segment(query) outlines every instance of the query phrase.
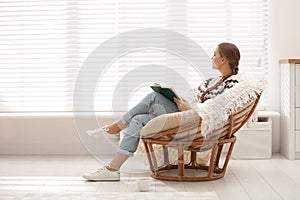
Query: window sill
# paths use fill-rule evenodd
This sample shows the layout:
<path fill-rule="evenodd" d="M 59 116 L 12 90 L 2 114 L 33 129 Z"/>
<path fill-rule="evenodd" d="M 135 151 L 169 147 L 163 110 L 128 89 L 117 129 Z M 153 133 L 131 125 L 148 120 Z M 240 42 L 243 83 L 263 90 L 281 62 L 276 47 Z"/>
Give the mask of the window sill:
<path fill-rule="evenodd" d="M 72 112 L 26 112 L 10 113 L 6 112 L 8 113 L 0 113 L 0 117 L 1 119 L 18 118 L 48 118 L 67 117 L 73 117 L 76 115 Z M 95 112 L 95 115 L 97 117 L 110 118 L 116 116 L 120 116 L 125 112 Z M 281 115 L 277 112 L 273 111 L 258 111 L 258 116 L 261 117 L 278 117 Z M 93 112 L 81 112 L 77 115 L 79 116 L 88 117 L 92 117 L 94 114 Z"/>
<path fill-rule="evenodd" d="M 78 113 L 78 115 L 73 112 L 15 112 L 17 113 L 2 112 L 1 114 L 0 112 L 0 117 L 1 119 L 18 118 L 53 118 L 62 117 L 73 118 L 76 114 L 76 116 L 89 117 L 95 116 L 99 117 L 110 118 L 117 115 L 119 116 L 123 114 L 125 112 L 82 112 Z"/>

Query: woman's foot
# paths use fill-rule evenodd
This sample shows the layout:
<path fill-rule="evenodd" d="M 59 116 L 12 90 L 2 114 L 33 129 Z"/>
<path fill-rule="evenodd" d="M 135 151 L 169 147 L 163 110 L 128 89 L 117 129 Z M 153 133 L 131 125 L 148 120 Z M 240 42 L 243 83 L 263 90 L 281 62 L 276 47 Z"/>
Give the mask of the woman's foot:
<path fill-rule="evenodd" d="M 83 179 L 84 178 L 91 181 L 119 181 L 120 179 L 120 172 L 116 170 L 107 169 L 109 168 L 107 167 L 103 167 L 92 173 L 87 173 L 83 175 Z"/>
<path fill-rule="evenodd" d="M 108 128 L 107 132 L 109 132 L 111 134 L 117 134 L 118 133 L 122 130 L 118 125 L 116 121 L 115 123 L 113 123 L 109 125 L 107 125 L 107 130 Z"/>
<path fill-rule="evenodd" d="M 118 142 L 120 139 L 120 134 L 118 133 L 114 133 L 114 134 L 110 132 L 108 126 L 103 126 L 105 127 L 95 129 L 87 130 L 86 133 L 91 136 L 94 137 L 101 137 L 101 135 L 106 135 L 104 136 L 110 140 L 110 141 L 114 142 Z"/>
<path fill-rule="evenodd" d="M 120 140 L 120 136 L 119 132 L 127 127 L 121 122 L 123 121 L 119 120 L 109 125 L 107 125 L 99 129 L 99 128 L 97 129 L 87 130 L 86 133 L 91 136 L 97 137 L 103 134 L 109 139 L 112 141 L 118 141 Z"/>

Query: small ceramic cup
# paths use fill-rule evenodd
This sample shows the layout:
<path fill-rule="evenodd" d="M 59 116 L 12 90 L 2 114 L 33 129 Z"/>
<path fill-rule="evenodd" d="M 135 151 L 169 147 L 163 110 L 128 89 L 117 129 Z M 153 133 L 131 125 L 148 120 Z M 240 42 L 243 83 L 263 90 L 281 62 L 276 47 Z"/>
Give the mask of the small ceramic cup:
<path fill-rule="evenodd" d="M 146 177 L 140 177 L 142 178 L 138 178 L 137 181 L 137 186 L 138 184 L 139 191 L 144 192 L 149 191 L 151 186 L 152 180 L 152 178 Z"/>

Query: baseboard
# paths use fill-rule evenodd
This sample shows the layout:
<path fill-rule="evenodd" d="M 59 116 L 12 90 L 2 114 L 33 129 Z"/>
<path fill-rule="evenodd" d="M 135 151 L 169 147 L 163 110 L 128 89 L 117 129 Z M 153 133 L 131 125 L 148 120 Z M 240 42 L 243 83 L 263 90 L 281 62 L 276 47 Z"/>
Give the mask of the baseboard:
<path fill-rule="evenodd" d="M 104 146 L 102 144 L 100 148 L 99 146 L 99 151 L 92 151 L 94 152 L 89 151 L 81 145 L 71 144 L 58 145 L 48 144 L 23 144 L 19 145 L 13 144 L 14 145 L 1 144 L 0 147 L 0 155 L 54 155 L 52 154 L 61 155 L 86 155 L 93 154 L 96 152 L 100 154 L 112 154 L 116 151 L 115 148 L 110 145 Z"/>

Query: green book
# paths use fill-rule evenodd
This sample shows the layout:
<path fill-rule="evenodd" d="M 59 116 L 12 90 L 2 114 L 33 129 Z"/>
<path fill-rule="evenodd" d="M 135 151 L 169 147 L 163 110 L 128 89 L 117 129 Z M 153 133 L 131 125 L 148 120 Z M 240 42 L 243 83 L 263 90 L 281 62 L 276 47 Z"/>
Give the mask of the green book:
<path fill-rule="evenodd" d="M 180 96 L 178 95 L 173 87 L 166 86 L 156 85 L 152 85 L 150 86 L 153 90 L 153 91 L 157 92 L 163 95 L 167 98 L 173 102 L 174 102 L 174 97 L 178 98 L 179 100 L 180 98 Z"/>

